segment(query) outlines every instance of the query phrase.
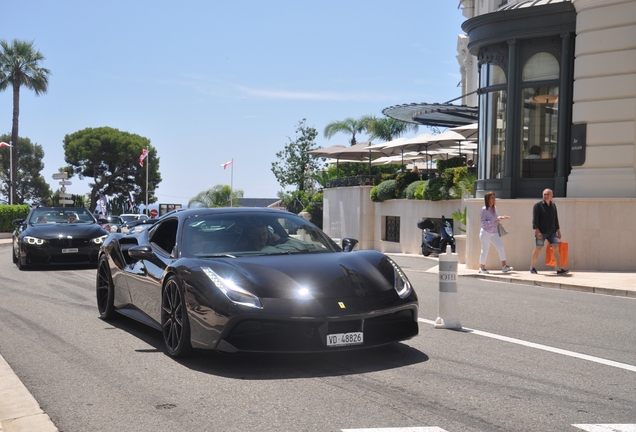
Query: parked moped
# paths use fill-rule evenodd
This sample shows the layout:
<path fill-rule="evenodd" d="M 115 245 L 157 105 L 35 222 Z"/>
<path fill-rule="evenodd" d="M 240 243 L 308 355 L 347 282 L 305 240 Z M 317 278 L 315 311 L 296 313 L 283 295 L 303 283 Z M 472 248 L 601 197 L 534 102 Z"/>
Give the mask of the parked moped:
<path fill-rule="evenodd" d="M 417 224 L 418 228 L 422 229 L 422 255 L 427 256 L 434 254 L 445 253 L 447 244 L 451 246 L 451 251 L 455 253 L 455 241 L 450 222 L 442 215 L 442 221 L 440 233 L 436 232 L 435 227 L 435 223 L 429 218 L 426 219 L 422 218 Z"/>

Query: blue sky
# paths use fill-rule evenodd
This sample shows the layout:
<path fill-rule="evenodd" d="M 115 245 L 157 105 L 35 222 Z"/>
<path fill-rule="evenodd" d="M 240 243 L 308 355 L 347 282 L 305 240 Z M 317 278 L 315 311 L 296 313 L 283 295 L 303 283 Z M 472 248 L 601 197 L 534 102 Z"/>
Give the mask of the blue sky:
<path fill-rule="evenodd" d="M 219 166 L 234 158 L 233 186 L 250 198 L 274 198 L 281 188 L 271 171 L 271 164 L 290 138 L 295 139 L 295 125 L 303 119 L 321 133 L 315 141 L 321 147 L 348 143 L 349 136 L 338 134 L 329 141 L 321 134 L 328 122 L 371 114 L 381 117 L 384 107 L 415 102 L 443 102 L 460 96 L 460 77 L 456 47 L 463 17 L 457 0 L 387 1 L 235 1 L 77 1 L 37 1 L 4 3 L 0 38 L 31 40 L 47 59 L 40 65 L 51 70 L 48 94 L 38 97 L 26 89 L 21 92 L 20 135 L 44 147 L 44 175 L 54 191 L 60 187 L 50 176 L 65 164 L 62 143 L 65 135 L 89 127 L 108 126 L 147 137 L 158 151 L 162 181 L 157 190 L 158 202 L 187 204 L 190 198 L 216 184 L 231 184 L 231 170 Z M 10 91 L 0 92 L 0 133 L 11 132 L 12 98 Z M 78 194 L 88 193 L 87 181 L 74 180 L 66 192 Z"/>

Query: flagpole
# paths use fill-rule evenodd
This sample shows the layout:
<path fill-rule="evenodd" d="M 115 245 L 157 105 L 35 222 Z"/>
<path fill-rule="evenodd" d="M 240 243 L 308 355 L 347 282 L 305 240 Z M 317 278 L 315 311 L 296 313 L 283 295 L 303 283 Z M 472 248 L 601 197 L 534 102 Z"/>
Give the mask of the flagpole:
<path fill-rule="evenodd" d="M 13 167 L 12 169 L 13 163 L 12 150 L 13 146 L 12 145 L 12 141 L 10 141 L 10 168 L 10 204 L 13 204 L 13 187 L 14 189 L 13 182 Z"/>
<path fill-rule="evenodd" d="M 232 162 L 231 167 L 231 183 L 230 188 L 231 186 L 230 197 L 230 207 L 234 206 L 233 205 L 232 199 L 233 185 L 233 168 L 234 166 L 233 161 L 233 157 L 231 161 Z"/>
<path fill-rule="evenodd" d="M 145 211 L 146 215 L 150 215 L 148 208 L 148 190 L 149 162 L 149 152 L 148 148 L 146 149 L 147 153 L 146 173 L 146 207 Z"/>
<path fill-rule="evenodd" d="M 9 184 L 9 204 L 13 204 L 13 169 L 12 150 L 13 146 L 12 145 L 12 141 L 8 144 L 5 142 L 0 142 L 0 147 L 8 146 L 9 147 L 10 157 L 10 176 L 8 184 Z"/>

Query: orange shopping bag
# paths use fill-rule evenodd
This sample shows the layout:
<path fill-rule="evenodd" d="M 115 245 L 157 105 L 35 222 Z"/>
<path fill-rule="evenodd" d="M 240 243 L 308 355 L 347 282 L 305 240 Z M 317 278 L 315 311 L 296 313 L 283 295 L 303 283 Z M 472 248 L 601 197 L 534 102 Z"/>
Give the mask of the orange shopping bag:
<path fill-rule="evenodd" d="M 567 267 L 568 261 L 568 242 L 559 242 L 558 244 L 560 257 L 561 261 L 561 267 Z M 557 265 L 551 245 L 549 245 L 546 251 L 546 255 L 545 264 L 548 266 L 555 266 Z"/>

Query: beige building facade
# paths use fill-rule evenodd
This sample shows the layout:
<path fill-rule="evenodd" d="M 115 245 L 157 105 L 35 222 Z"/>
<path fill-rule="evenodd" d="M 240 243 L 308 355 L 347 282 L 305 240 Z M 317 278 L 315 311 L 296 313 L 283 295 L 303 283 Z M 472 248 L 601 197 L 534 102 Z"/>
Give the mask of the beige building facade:
<path fill-rule="evenodd" d="M 636 0 L 507 0 L 461 0 L 462 11 L 467 20 L 463 26 L 468 34 L 459 36 L 457 57 L 462 75 L 463 106 L 479 106 L 479 167 L 476 197 L 440 203 L 406 200 L 372 203 L 365 188 L 337 188 L 325 190 L 324 229 L 334 237 L 354 237 L 359 239 L 361 248 L 392 252 L 419 253 L 421 232 L 413 226 L 422 216 L 437 217 L 467 207 L 468 219 L 460 259 L 473 269 L 479 266 L 479 215 L 485 191 L 496 190 L 499 213 L 513 216 L 505 225 L 510 233 L 504 240 L 508 262 L 518 270 L 528 269 L 534 240 L 531 222 L 532 205 L 541 198 L 540 191 L 547 187 L 554 189 L 564 241 L 570 242 L 570 268 L 583 270 L 632 271 L 636 270 L 636 177 Z M 532 142 L 542 145 L 542 157 L 553 161 L 553 171 L 536 178 L 527 174 L 524 158 Z M 400 227 L 399 242 L 386 241 L 387 215 L 394 225 L 397 216 Z M 493 249 L 486 264 L 493 269 L 500 265 Z M 542 26 L 533 33 L 532 21 Z"/>

